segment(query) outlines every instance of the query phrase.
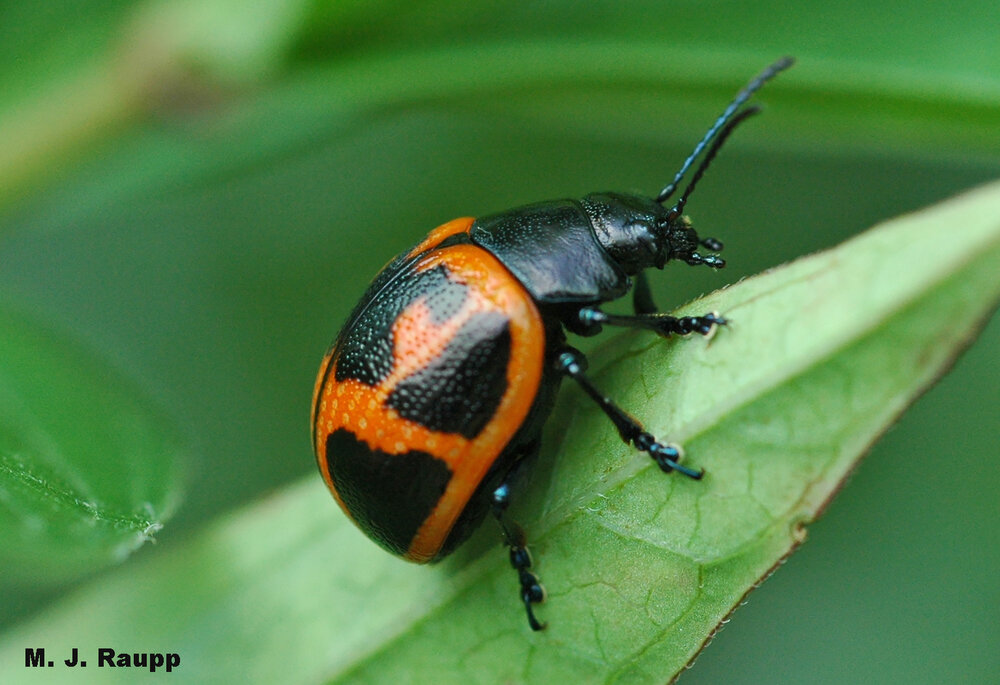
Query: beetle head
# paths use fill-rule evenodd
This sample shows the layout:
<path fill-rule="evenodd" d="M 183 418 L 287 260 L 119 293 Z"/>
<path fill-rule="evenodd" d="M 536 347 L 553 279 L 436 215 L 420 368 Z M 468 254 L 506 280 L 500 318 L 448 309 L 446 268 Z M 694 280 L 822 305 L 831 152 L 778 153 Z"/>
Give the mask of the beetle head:
<path fill-rule="evenodd" d="M 722 249 L 722 243 L 712 238 L 700 238 L 683 212 L 688 199 L 714 158 L 733 130 L 748 118 L 760 111 L 758 107 L 743 107 L 753 94 L 776 75 L 793 64 L 793 58 L 785 57 L 773 63 L 743 88 L 718 118 L 682 165 L 672 181 L 653 198 L 616 193 L 589 194 L 581 203 L 591 219 L 598 240 L 612 258 L 631 276 L 652 265 L 661 268 L 671 259 L 680 260 L 693 265 L 703 264 L 720 269 L 726 262 L 716 255 L 701 255 L 697 250 L 700 245 L 715 253 Z M 702 158 L 687 187 L 672 206 L 665 205 L 677 189 L 682 179 L 698 158 Z"/>
<path fill-rule="evenodd" d="M 713 268 L 721 268 L 725 265 L 725 261 L 716 255 L 703 255 L 698 252 L 699 246 L 703 246 L 712 251 L 717 252 L 722 250 L 723 246 L 721 242 L 714 238 L 700 238 L 692 226 L 690 219 L 684 215 L 678 215 L 672 219 L 669 211 L 662 224 L 663 237 L 669 252 L 667 258 L 683 261 L 691 265 L 705 264 Z"/>
<path fill-rule="evenodd" d="M 717 240 L 700 238 L 688 218 L 662 206 L 651 198 L 635 195 L 608 192 L 588 195 L 581 202 L 590 218 L 598 240 L 614 261 L 618 263 L 627 274 L 633 275 L 649 267 L 662 268 L 669 260 L 680 260 L 692 264 L 706 264 L 719 269 L 724 265 L 724 260 L 714 255 L 703 256 L 697 252 L 700 244 L 714 251 L 721 250 L 722 244 Z"/>

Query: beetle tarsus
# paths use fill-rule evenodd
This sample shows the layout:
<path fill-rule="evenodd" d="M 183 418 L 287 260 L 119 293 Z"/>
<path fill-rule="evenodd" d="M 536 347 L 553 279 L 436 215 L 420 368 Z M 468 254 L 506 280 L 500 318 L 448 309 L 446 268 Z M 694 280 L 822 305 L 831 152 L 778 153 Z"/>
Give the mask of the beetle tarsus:
<path fill-rule="evenodd" d="M 532 630 L 539 631 L 545 628 L 546 624 L 538 621 L 531 606 L 545 601 L 545 591 L 537 576 L 529 570 L 532 566 L 532 557 L 525 543 L 525 534 L 520 525 L 507 519 L 505 513 L 509 505 L 510 490 L 507 483 L 503 483 L 493 492 L 492 503 L 493 512 L 500 526 L 505 543 L 508 547 L 511 566 L 517 571 L 520 585 L 520 595 L 525 607 L 529 624 Z"/>
<path fill-rule="evenodd" d="M 538 621 L 533 611 L 532 604 L 542 603 L 545 599 L 545 592 L 536 575 L 528 570 L 532 565 L 532 558 L 526 547 L 513 545 L 510 549 L 510 559 L 512 567 L 518 572 L 519 580 L 521 587 L 521 598 L 525 606 L 530 627 L 535 631 L 544 630 L 545 624 Z"/>
<path fill-rule="evenodd" d="M 666 472 L 675 470 L 697 481 L 704 475 L 704 471 L 692 469 L 679 463 L 682 453 L 678 446 L 658 442 L 653 435 L 645 431 L 641 423 L 622 409 L 612 400 L 601 393 L 585 374 L 586 358 L 581 352 L 572 348 L 566 348 L 557 356 L 557 367 L 561 372 L 575 380 L 580 386 L 600 407 L 615 425 L 623 441 L 632 444 L 641 451 L 647 452 L 662 470 Z"/>
<path fill-rule="evenodd" d="M 676 330 L 671 331 L 681 335 L 687 335 L 691 333 L 698 333 L 704 336 L 708 336 L 719 326 L 723 326 L 728 325 L 728 321 L 715 312 L 710 312 L 701 316 L 692 316 L 682 317 L 676 320 Z"/>
<path fill-rule="evenodd" d="M 682 457 L 683 452 L 678 446 L 671 444 L 664 445 L 658 442 L 653 444 L 648 452 L 663 472 L 668 473 L 675 470 L 695 480 L 700 480 L 704 474 L 704 470 L 694 470 L 680 464 L 678 460 Z"/>

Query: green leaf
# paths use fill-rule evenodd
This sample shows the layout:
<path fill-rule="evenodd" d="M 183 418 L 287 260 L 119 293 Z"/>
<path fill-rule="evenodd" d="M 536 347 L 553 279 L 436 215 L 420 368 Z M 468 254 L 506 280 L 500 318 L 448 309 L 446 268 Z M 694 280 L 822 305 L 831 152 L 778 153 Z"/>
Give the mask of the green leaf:
<path fill-rule="evenodd" d="M 660 472 L 645 457 L 622 445 L 600 412 L 574 392 L 549 424 L 546 449 L 516 514 L 524 521 L 550 600 L 538 610 L 550 627 L 540 634 L 529 631 L 516 597 L 516 581 L 490 525 L 439 567 L 414 568 L 381 552 L 338 513 L 316 477 L 217 523 L 173 554 L 150 557 L 107 577 L 0 639 L 0 679 L 40 674 L 22 669 L 24 647 L 39 645 L 60 656 L 74 646 L 96 661 L 96 647 L 159 649 L 181 654 L 181 672 L 197 682 L 228 682 L 235 672 L 260 682 L 397 682 L 432 673 L 435 682 L 503 681 L 518 682 L 664 682 L 683 669 L 746 594 L 801 542 L 806 530 L 875 439 L 969 345 L 1000 299 L 1000 183 L 931 208 L 890 222 L 840 246 L 757 276 L 690 304 L 684 311 L 720 310 L 733 322 L 713 338 L 669 341 L 641 334 L 618 337 L 596 357 L 596 380 L 657 433 L 685 443 L 689 463 L 708 471 L 700 483 Z M 103 681 L 105 673 L 89 668 L 74 676 Z"/>
<path fill-rule="evenodd" d="M 456 110 L 461 118 L 475 122 L 484 116 L 520 120 L 527 129 L 629 140 L 670 140 L 687 120 L 710 121 L 747 76 L 789 50 L 787 46 L 770 52 L 675 45 L 666 39 L 628 34 L 581 42 L 576 34 L 512 41 L 504 37 L 438 46 L 396 44 L 389 50 L 370 49 L 349 60 L 342 56 L 292 69 L 283 61 L 307 10 L 299 0 L 276 0 L 259 12 L 247 13 L 243 3 L 220 0 L 211 3 L 169 2 L 146 13 L 120 50 L 157 44 L 161 51 L 136 50 L 134 73 L 123 79 L 113 66 L 101 65 L 45 97 L 16 104 L 0 123 L 0 209 L 71 169 L 83 151 L 116 151 L 124 132 L 143 132 L 142 123 L 179 92 L 206 99 L 223 82 L 251 82 L 287 67 L 281 80 L 266 83 L 258 97 L 244 97 L 203 117 L 184 120 L 194 138 L 165 149 L 148 140 L 128 164 L 126 188 L 134 192 L 144 182 L 158 188 L 178 182 L 192 187 L 302 149 L 392 112 L 429 104 Z M 992 130 L 1000 85 L 993 76 L 895 68 L 879 62 L 863 64 L 797 53 L 809 67 L 791 72 L 769 86 L 767 100 L 781 105 L 785 119 L 780 146 L 804 151 L 879 151 L 988 164 L 995 159 L 999 141 Z"/>
<path fill-rule="evenodd" d="M 106 565 L 121 561 L 155 534 L 170 515 L 179 496 L 181 450 L 178 439 L 163 416 L 119 374 L 75 344 L 4 308 L 0 308 L 0 569 L 0 586 L 30 586 L 33 590 L 80 577 Z"/>

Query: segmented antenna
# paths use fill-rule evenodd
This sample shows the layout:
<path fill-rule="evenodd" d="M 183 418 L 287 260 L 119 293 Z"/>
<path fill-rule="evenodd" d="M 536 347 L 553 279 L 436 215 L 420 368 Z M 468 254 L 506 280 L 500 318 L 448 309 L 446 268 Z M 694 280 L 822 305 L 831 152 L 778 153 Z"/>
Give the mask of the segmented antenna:
<path fill-rule="evenodd" d="M 685 161 L 671 183 L 664 187 L 656 197 L 656 201 L 662 204 L 675 192 L 679 183 L 696 159 L 719 132 L 729 122 L 740 107 L 758 90 L 768 81 L 776 75 L 794 64 L 794 58 L 786 56 L 773 63 L 763 71 L 742 89 L 715 122 Z M 727 127 L 727 131 L 731 131 L 733 127 Z M 715 146 L 716 152 L 719 146 Z"/>
<path fill-rule="evenodd" d="M 672 221 L 681 214 L 689 196 L 720 149 L 734 129 L 745 120 L 761 111 L 760 107 L 752 106 L 740 111 L 721 129 L 692 178 L 689 184 L 675 205 L 668 213 L 668 220 Z"/>

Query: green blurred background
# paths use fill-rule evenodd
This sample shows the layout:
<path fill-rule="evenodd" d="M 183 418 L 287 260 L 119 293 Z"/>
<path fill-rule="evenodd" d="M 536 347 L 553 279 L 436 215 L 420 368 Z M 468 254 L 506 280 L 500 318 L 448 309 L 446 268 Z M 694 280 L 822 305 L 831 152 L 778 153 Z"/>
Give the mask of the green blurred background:
<path fill-rule="evenodd" d="M 90 347 L 154 398 L 190 445 L 184 498 L 152 553 L 167 554 L 208 520 L 314 471 L 306 424 L 315 370 L 328 342 L 379 266 L 431 228 L 455 216 L 485 214 L 530 201 L 609 189 L 658 191 L 737 88 L 775 58 L 792 53 L 800 62 L 759 96 L 767 111 L 736 134 L 688 206 L 698 228 L 727 242 L 725 272 L 672 267 L 652 280 L 660 302 L 671 307 L 730 281 L 839 242 L 875 223 L 1000 176 L 1000 18 L 994 1 L 894 5 L 852 1 L 829 5 L 771 2 L 386 2 L 226 1 L 141 3 L 58 0 L 44 3 L 0 2 L 0 303 Z M 1000 669 L 1000 470 L 997 466 L 1000 329 L 994 321 L 954 370 L 880 442 L 795 555 L 735 616 L 682 682 L 995 682 Z M 72 586 L 44 586 L 6 593 L 0 601 L 0 629 L 8 628 L 61 598 Z"/>

